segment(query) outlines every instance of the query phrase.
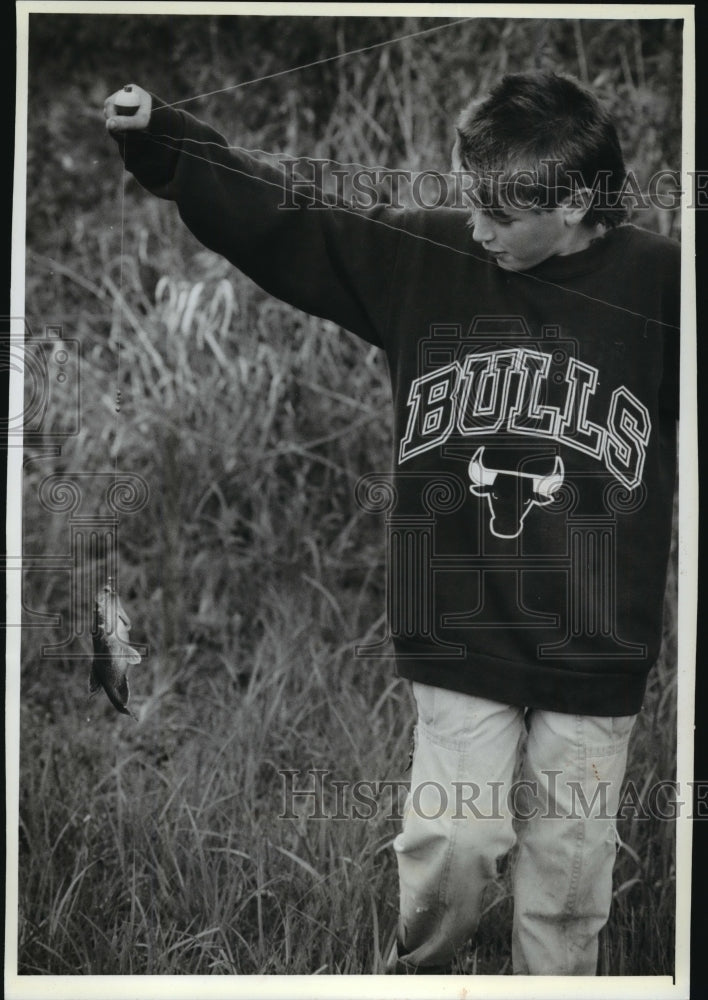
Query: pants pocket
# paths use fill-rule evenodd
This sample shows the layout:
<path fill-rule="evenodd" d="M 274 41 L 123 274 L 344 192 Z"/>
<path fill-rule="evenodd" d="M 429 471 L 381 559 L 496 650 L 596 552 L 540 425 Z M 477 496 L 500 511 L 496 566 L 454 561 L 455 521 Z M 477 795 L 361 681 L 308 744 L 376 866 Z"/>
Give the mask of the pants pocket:
<path fill-rule="evenodd" d="M 412 688 L 417 707 L 419 721 L 424 725 L 432 729 L 435 727 L 435 710 L 436 694 L 440 690 L 433 686 L 422 684 L 418 682 L 412 682 Z"/>
<path fill-rule="evenodd" d="M 615 754 L 627 744 L 636 720 L 636 715 L 628 716 L 606 717 L 588 716 L 582 717 L 583 727 L 585 731 L 585 743 L 588 753 L 593 756 L 607 756 Z"/>

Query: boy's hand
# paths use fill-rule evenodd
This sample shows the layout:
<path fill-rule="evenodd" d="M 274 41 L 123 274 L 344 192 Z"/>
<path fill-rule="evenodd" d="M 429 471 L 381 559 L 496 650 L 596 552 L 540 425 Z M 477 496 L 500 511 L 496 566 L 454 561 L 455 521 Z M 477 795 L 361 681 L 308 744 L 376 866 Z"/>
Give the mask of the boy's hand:
<path fill-rule="evenodd" d="M 149 124 L 152 107 L 152 99 L 149 93 L 136 85 L 130 84 L 108 97 L 104 104 L 104 112 L 107 130 L 113 134 L 128 131 L 145 129 Z"/>

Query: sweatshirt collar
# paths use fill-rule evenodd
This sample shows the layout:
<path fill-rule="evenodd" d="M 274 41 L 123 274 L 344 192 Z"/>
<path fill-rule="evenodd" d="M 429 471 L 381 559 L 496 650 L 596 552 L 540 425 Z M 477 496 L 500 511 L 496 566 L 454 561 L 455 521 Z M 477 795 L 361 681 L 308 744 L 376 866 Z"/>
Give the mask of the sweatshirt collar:
<path fill-rule="evenodd" d="M 573 278 L 597 270 L 606 259 L 621 250 L 634 227 L 628 223 L 609 230 L 594 241 L 582 251 L 564 256 L 556 255 L 521 273 L 549 280 L 560 281 Z"/>

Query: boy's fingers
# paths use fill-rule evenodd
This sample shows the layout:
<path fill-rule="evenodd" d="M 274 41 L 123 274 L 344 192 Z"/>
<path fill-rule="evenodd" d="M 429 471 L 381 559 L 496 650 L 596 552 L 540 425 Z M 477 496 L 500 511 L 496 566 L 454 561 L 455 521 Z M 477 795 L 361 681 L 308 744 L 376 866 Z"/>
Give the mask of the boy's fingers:
<path fill-rule="evenodd" d="M 152 100 L 149 93 L 136 85 L 130 84 L 110 96 L 104 103 L 104 116 L 106 120 L 106 128 L 112 132 L 119 132 L 144 129 L 148 126 L 150 119 Z"/>

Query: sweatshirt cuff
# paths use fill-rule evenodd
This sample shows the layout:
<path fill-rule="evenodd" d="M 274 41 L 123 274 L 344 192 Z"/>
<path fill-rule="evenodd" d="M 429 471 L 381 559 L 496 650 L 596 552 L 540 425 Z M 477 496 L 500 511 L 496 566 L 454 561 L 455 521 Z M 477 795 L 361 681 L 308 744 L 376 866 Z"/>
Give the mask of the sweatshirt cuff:
<path fill-rule="evenodd" d="M 167 105 L 155 95 L 151 95 L 152 105 L 150 120 L 147 128 L 142 131 L 114 134 L 126 167 L 136 178 L 142 186 L 155 193 L 165 195 L 164 189 L 173 180 L 180 153 L 185 130 L 185 120 L 181 112 Z"/>

